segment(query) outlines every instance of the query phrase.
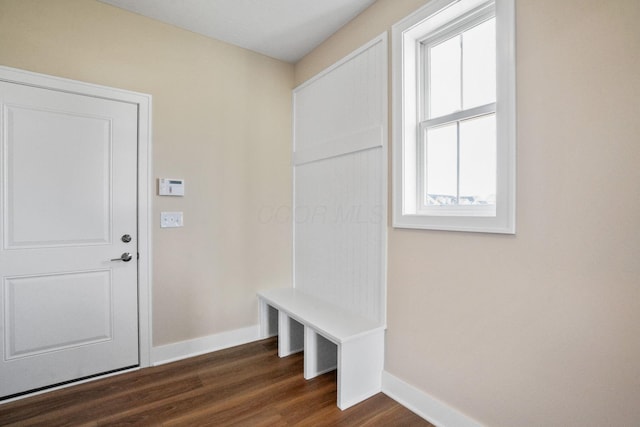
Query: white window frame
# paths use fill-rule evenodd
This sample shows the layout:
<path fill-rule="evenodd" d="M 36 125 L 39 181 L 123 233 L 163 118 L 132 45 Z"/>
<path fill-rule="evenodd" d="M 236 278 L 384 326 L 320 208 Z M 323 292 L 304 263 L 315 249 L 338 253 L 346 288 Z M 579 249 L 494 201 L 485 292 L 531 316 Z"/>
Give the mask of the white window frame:
<path fill-rule="evenodd" d="M 516 140 L 515 49 L 515 0 L 432 0 L 423 7 L 396 24 L 392 27 L 393 67 L 393 227 L 459 231 L 515 234 Z M 422 108 L 421 83 L 423 41 L 440 31 L 448 31 L 459 22 L 460 18 L 476 11 L 486 11 L 495 7 L 496 22 L 497 93 L 495 107 L 496 115 L 497 163 L 495 214 L 477 206 L 456 206 L 425 210 L 419 201 L 418 191 L 422 186 L 421 168 L 418 163 L 421 156 L 421 134 L 424 130 L 424 120 L 420 113 Z"/>

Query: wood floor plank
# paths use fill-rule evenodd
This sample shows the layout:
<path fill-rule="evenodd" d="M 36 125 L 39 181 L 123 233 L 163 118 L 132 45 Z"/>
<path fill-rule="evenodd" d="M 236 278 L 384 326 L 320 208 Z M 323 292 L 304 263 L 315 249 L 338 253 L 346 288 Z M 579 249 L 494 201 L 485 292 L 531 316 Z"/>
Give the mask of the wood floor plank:
<path fill-rule="evenodd" d="M 277 403 L 289 399 L 293 396 L 305 396 L 307 401 L 314 401 L 320 395 L 335 392 L 335 382 L 320 381 L 306 382 L 301 375 L 295 377 L 290 376 L 267 385 L 259 382 L 248 388 L 241 394 L 236 394 L 213 404 L 198 411 L 191 411 L 188 415 L 166 424 L 170 425 L 202 425 L 209 420 L 215 425 L 228 425 L 232 423 L 244 422 L 250 426 L 250 419 L 259 418 L 259 414 L 264 414 L 276 410 L 285 419 L 285 412 L 279 410 Z M 309 406 L 305 406 L 305 410 L 309 410 Z"/>
<path fill-rule="evenodd" d="M 303 378 L 303 357 L 302 353 L 283 358 L 277 357 L 277 339 L 272 338 L 168 364 L 126 373 L 0 405 L 0 426 L 103 426 L 124 425 L 157 426 L 389 426 L 432 426 L 382 393 L 342 412 L 336 405 L 336 372 L 330 372 L 308 381 Z"/>

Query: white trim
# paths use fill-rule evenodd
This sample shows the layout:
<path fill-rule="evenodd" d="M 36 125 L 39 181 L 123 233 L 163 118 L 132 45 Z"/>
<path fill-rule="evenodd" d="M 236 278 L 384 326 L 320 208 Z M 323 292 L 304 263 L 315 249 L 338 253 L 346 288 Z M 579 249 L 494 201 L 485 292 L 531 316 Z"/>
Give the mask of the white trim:
<path fill-rule="evenodd" d="M 260 339 L 260 325 L 254 325 L 243 328 L 180 342 L 165 345 L 152 348 L 151 357 L 153 366 L 164 364 L 196 356 L 256 341 Z"/>
<path fill-rule="evenodd" d="M 508 233 L 515 234 L 516 228 L 516 151 L 517 147 L 516 138 L 517 116 L 516 91 L 517 87 L 516 80 L 516 21 L 515 0 L 496 0 L 496 28 L 497 34 L 504 34 L 497 37 L 497 81 L 503 81 L 508 91 L 499 96 L 496 115 L 498 121 L 505 120 L 505 125 L 497 123 L 497 141 L 513 141 L 513 143 L 508 143 L 503 147 L 504 160 L 507 165 L 504 171 L 506 176 L 503 181 L 499 175 L 496 182 L 507 182 L 509 187 L 503 190 L 510 202 L 505 207 L 505 215 L 512 220 L 508 227 Z"/>
<path fill-rule="evenodd" d="M 342 136 L 328 141 L 311 148 L 297 151 L 293 153 L 293 165 L 297 166 L 334 157 L 338 157 L 344 155 L 375 148 L 384 147 L 384 140 L 382 136 L 383 126 L 375 126 L 375 127 L 351 134 Z"/>
<path fill-rule="evenodd" d="M 467 120 L 488 114 L 495 113 L 496 109 L 496 102 L 467 109 L 430 119 L 427 119 L 419 123 L 420 130 L 421 132 L 427 129 L 451 123 Z"/>
<path fill-rule="evenodd" d="M 457 410 L 449 406 L 430 395 L 418 389 L 386 371 L 382 372 L 382 392 L 404 406 L 431 423 L 439 427 L 481 427 L 482 424 Z"/>
<path fill-rule="evenodd" d="M 139 258 L 138 263 L 139 315 L 139 367 L 145 367 L 150 366 L 152 328 L 151 287 L 152 281 L 151 248 L 151 195 L 153 194 L 151 174 L 152 118 L 152 99 L 151 95 L 41 74 L 8 67 L 0 66 L 0 80 L 10 82 L 37 87 L 43 87 L 66 92 L 131 103 L 137 105 L 139 114 L 138 139 L 138 244 Z"/>
<path fill-rule="evenodd" d="M 140 367 L 147 367 L 151 365 L 152 329 L 152 247 L 151 243 L 152 233 L 152 205 L 151 198 L 154 193 L 152 174 L 152 101 L 151 95 L 145 95 L 145 102 L 139 102 L 139 117 L 138 166 L 138 250 L 139 254 L 138 265 L 139 319 L 139 349 Z"/>
<path fill-rule="evenodd" d="M 417 93 L 419 85 L 417 60 L 420 43 L 427 32 L 437 29 L 449 20 L 487 4 L 488 0 L 433 0 L 392 26 L 392 65 L 393 145 L 392 152 L 393 194 L 392 199 L 393 227 L 442 230 L 515 234 L 516 224 L 516 159 L 515 154 L 516 142 L 515 0 L 495 0 L 497 43 L 498 90 L 496 107 L 498 155 L 496 216 L 438 216 L 421 214 L 416 198 L 418 178 L 416 161 L 418 117 Z M 418 25 L 425 21 L 429 28 Z"/>

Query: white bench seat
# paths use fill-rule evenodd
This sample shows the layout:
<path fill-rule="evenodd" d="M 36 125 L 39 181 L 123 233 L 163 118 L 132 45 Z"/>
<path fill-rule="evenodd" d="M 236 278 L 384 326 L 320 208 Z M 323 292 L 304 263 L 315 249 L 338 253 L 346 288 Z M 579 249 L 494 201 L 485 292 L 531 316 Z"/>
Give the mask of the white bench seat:
<path fill-rule="evenodd" d="M 278 334 L 278 354 L 282 357 L 304 350 L 304 378 L 309 379 L 337 368 L 338 372 L 338 408 L 345 409 L 381 391 L 381 379 L 384 357 L 384 326 L 293 288 L 283 288 L 263 291 L 259 292 L 261 334 L 264 338 Z"/>

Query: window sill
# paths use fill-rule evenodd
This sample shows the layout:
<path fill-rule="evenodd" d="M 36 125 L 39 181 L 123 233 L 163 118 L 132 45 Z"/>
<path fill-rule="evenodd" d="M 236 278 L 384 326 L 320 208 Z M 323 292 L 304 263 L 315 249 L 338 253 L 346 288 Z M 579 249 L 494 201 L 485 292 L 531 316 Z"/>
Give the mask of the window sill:
<path fill-rule="evenodd" d="M 450 231 L 475 232 L 506 234 L 515 234 L 515 222 L 509 223 L 501 222 L 498 217 L 494 216 L 448 216 L 440 216 L 417 214 L 402 214 L 394 216 L 393 227 L 398 228 Z"/>

